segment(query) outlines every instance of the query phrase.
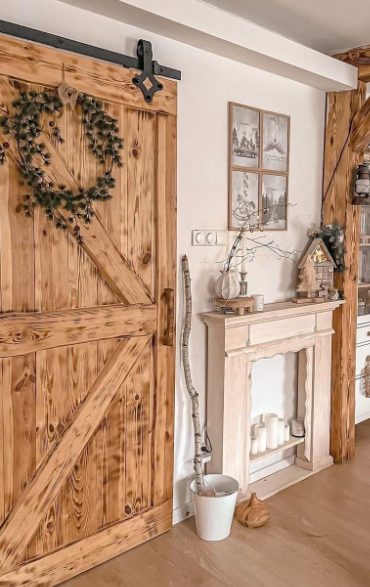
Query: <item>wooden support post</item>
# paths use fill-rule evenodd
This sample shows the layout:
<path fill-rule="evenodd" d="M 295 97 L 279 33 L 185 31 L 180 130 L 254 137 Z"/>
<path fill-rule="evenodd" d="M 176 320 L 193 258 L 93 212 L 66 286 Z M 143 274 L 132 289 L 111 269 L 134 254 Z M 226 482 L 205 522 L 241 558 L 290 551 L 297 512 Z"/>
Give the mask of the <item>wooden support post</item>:
<path fill-rule="evenodd" d="M 337 463 L 343 462 L 354 456 L 355 427 L 355 362 L 356 340 L 358 269 L 360 207 L 351 205 L 350 195 L 353 169 L 359 162 L 360 154 L 353 149 L 352 138 L 354 118 L 365 102 L 366 84 L 360 81 L 357 90 L 338 93 L 329 93 L 327 97 L 327 118 L 325 142 L 323 193 L 323 222 L 326 226 L 336 220 L 345 227 L 345 246 L 347 251 L 345 257 L 346 272 L 335 276 L 335 287 L 344 292 L 346 303 L 338 308 L 334 313 L 334 324 L 335 334 L 333 338 L 332 361 L 332 404 L 331 427 L 331 453 Z M 343 153 L 336 172 L 334 171 L 344 146 Z M 356 129 L 359 123 L 357 116 Z"/>

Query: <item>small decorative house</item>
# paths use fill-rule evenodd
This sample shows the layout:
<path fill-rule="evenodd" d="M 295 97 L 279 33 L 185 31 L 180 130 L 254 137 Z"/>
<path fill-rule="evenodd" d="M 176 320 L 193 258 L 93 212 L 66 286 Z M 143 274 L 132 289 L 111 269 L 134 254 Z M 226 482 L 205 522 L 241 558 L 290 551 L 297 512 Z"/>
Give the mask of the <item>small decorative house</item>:
<path fill-rule="evenodd" d="M 309 298 L 321 297 L 326 299 L 328 296 L 328 291 L 333 289 L 334 281 L 334 269 L 336 265 L 325 244 L 322 239 L 316 237 L 312 242 L 305 254 L 303 256 L 298 266 L 300 281 L 298 288 L 301 295 L 305 295 Z M 303 281 L 307 281 L 305 278 L 305 273 L 307 273 L 307 262 L 310 258 L 314 267 L 316 279 L 313 280 L 314 288 L 307 291 L 304 286 Z"/>

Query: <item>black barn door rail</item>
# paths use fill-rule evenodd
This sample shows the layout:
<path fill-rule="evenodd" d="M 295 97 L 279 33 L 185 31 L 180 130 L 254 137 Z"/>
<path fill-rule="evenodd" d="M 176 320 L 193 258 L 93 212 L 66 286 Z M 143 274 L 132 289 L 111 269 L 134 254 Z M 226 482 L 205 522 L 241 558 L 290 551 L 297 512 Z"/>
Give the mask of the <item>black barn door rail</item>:
<path fill-rule="evenodd" d="M 157 61 L 153 60 L 152 46 L 149 41 L 139 40 L 137 48 L 137 58 L 121 54 L 41 31 L 31 28 L 9 22 L 0 20 L 0 33 L 64 50 L 96 59 L 116 64 L 126 68 L 142 71 L 140 75 L 134 77 L 133 82 L 142 92 L 146 101 L 151 102 L 155 93 L 163 89 L 163 85 L 156 79 L 156 75 L 177 80 L 181 80 L 181 71 L 165 66 L 160 65 Z M 152 85 L 148 89 L 144 83 L 148 79 Z"/>

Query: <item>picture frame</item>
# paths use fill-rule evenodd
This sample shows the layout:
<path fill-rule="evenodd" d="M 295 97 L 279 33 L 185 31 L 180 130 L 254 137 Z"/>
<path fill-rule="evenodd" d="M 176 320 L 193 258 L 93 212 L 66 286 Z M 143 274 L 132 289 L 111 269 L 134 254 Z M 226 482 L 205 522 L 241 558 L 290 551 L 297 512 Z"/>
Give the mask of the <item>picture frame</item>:
<path fill-rule="evenodd" d="M 238 105 L 240 104 L 231 104 L 230 112 L 231 116 L 230 148 L 231 166 L 251 169 L 258 169 L 260 165 L 260 111 L 254 108 Z"/>
<path fill-rule="evenodd" d="M 241 226 L 246 222 L 251 229 L 259 230 L 286 231 L 288 227 L 288 204 L 290 137 L 290 116 L 232 102 L 229 102 L 229 161 L 228 228 L 233 231 L 240 230 Z M 258 195 L 257 210 L 252 206 L 256 204 L 256 196 L 255 189 L 258 183 Z M 246 174 L 248 179 L 242 180 Z"/>
<path fill-rule="evenodd" d="M 262 224 L 263 228 L 268 228 L 268 230 L 287 230 L 287 204 L 288 178 L 286 175 L 274 174 L 269 174 L 263 173 L 261 176 L 262 187 L 261 185 L 262 203 Z"/>
<path fill-rule="evenodd" d="M 247 221 L 249 226 L 252 228 L 258 229 L 260 222 L 259 210 L 260 210 L 259 202 L 260 186 L 260 174 L 252 171 L 246 171 L 239 169 L 234 169 L 231 173 L 231 197 L 229 202 L 230 208 L 230 216 L 232 224 L 231 230 L 240 230 L 241 226 Z"/>
<path fill-rule="evenodd" d="M 277 172 L 287 173 L 289 166 L 289 133 L 290 119 L 288 116 L 267 111 L 263 111 L 262 114 L 262 169 Z"/>

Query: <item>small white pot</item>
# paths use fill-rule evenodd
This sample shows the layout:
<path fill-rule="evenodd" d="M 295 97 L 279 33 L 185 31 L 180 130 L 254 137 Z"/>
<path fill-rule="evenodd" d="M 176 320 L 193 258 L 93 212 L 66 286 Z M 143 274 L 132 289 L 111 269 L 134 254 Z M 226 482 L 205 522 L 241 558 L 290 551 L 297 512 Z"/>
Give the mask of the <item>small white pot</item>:
<path fill-rule="evenodd" d="M 196 492 L 196 481 L 194 480 L 190 486 L 192 493 L 194 505 L 197 536 L 206 541 L 220 541 L 225 539 L 230 535 L 239 487 L 238 483 L 234 478 L 219 474 L 210 474 L 204 477 L 207 491 L 213 489 L 217 492 L 224 492 L 227 494 L 214 497 L 199 496 Z"/>
<path fill-rule="evenodd" d="M 239 273 L 235 270 L 231 269 L 228 271 L 225 270 L 221 271 L 221 275 L 216 282 L 215 287 L 215 293 L 219 298 L 227 300 L 236 298 L 239 295 L 240 291 Z"/>

